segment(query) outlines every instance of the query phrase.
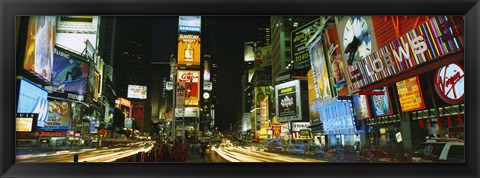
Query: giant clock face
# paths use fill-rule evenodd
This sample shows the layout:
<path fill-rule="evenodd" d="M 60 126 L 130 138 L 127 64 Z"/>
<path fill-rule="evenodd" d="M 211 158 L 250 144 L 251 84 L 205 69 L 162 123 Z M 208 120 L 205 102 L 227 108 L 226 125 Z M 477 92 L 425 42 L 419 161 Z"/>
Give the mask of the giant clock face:
<path fill-rule="evenodd" d="M 343 51 L 345 54 L 348 64 L 348 65 L 352 65 L 357 61 L 371 54 L 371 38 L 368 25 L 366 21 L 363 17 L 359 16 L 353 16 L 348 19 L 344 29 L 343 40 Z"/>

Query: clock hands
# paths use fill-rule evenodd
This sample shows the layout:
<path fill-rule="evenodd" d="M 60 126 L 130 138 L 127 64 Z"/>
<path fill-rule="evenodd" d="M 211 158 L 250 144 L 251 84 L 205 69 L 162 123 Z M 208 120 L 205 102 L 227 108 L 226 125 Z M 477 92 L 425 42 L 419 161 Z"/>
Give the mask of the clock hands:
<path fill-rule="evenodd" d="M 344 52 L 345 54 L 349 54 L 348 65 L 352 65 L 354 57 L 358 49 L 358 48 L 361 44 L 360 40 L 355 36 L 354 36 L 352 40 L 347 46 Z"/>

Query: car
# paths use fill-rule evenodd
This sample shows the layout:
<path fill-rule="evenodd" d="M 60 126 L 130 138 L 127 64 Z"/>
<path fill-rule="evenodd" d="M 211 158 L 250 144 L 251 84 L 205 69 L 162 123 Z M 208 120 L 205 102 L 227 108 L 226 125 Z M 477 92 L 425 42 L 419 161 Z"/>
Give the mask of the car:
<path fill-rule="evenodd" d="M 288 153 L 297 154 L 305 154 L 305 145 L 297 144 L 293 144 L 295 145 L 290 145 L 288 148 Z"/>
<path fill-rule="evenodd" d="M 444 142 L 428 141 L 420 144 L 414 152 L 412 158 L 412 162 L 423 163 L 464 163 L 465 159 L 464 142 Z"/>
<path fill-rule="evenodd" d="M 325 156 L 325 152 L 322 148 L 321 146 L 317 145 L 312 145 L 308 146 L 306 150 L 306 154 L 311 155 L 317 157 L 323 157 Z"/>

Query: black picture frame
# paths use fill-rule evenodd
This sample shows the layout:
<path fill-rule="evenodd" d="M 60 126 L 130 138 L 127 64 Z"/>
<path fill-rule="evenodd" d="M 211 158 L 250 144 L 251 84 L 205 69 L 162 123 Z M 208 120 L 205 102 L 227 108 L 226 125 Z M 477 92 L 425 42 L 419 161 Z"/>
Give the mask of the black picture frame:
<path fill-rule="evenodd" d="M 0 111 L 0 169 L 2 177 L 146 177 L 328 177 L 437 177 L 479 177 L 479 126 L 478 117 L 480 113 L 478 108 L 480 99 L 478 93 L 480 47 L 480 4 L 478 0 L 323 0 L 192 0 L 102 0 L 0 0 L 1 21 L 0 52 L 1 57 L 0 64 L 0 100 L 1 104 Z M 246 163 L 242 164 L 234 163 L 209 163 L 205 164 L 193 163 L 182 164 L 178 163 L 114 163 L 15 163 L 15 82 L 16 78 L 15 55 L 15 15 L 79 15 L 81 14 L 98 15 L 465 15 L 465 58 L 466 88 L 465 143 L 466 155 L 465 164 L 423 164 L 407 163 L 403 164 L 339 163 Z"/>

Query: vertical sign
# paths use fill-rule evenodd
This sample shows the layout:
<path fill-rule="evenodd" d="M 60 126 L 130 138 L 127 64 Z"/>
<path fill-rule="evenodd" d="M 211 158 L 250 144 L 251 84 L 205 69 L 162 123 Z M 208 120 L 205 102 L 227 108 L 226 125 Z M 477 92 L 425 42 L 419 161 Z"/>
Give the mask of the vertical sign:
<path fill-rule="evenodd" d="M 176 91 L 176 108 L 184 108 L 185 106 L 185 82 L 177 82 Z"/>

